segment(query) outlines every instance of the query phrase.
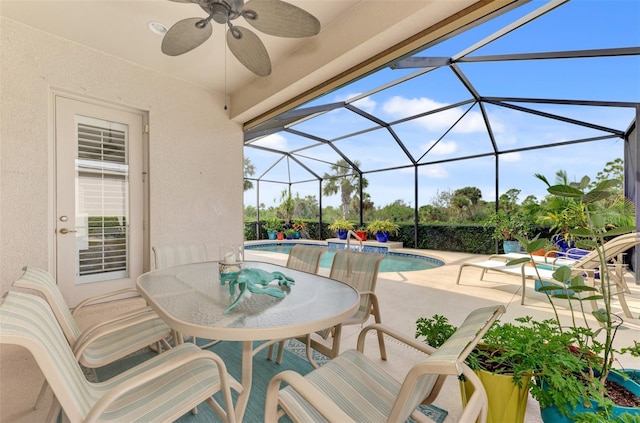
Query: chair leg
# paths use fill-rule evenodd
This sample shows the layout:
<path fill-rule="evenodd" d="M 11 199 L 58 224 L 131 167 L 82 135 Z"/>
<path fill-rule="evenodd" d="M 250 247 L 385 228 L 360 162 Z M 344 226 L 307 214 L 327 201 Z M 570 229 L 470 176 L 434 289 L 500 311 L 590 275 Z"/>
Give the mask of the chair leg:
<path fill-rule="evenodd" d="M 56 423 L 58 422 L 58 418 L 61 414 L 62 410 L 61 406 L 55 395 L 53 395 L 52 404 L 45 421 L 48 423 Z"/>
<path fill-rule="evenodd" d="M 381 316 L 378 302 L 376 296 L 372 294 L 371 299 L 371 314 L 373 314 L 376 323 L 381 324 Z M 384 337 L 382 331 L 377 331 L 378 341 L 380 351 L 381 359 L 385 361 L 387 360 L 386 348 L 384 342 Z"/>
<path fill-rule="evenodd" d="M 315 361 L 312 356 L 313 348 L 312 350 L 311 343 L 311 334 L 307 334 L 305 340 L 306 350 L 306 354 L 309 362 L 315 369 L 319 368 L 319 366 Z"/>
<path fill-rule="evenodd" d="M 616 294 L 620 303 L 622 309 L 626 317 L 633 318 L 633 314 L 632 314 L 626 301 L 625 293 L 631 292 L 630 291 L 626 282 L 623 269 L 621 264 L 616 263 L 612 277 L 614 279 L 616 287 Z"/>
<path fill-rule="evenodd" d="M 282 340 L 278 342 L 278 352 L 276 358 L 276 363 L 281 365 L 284 348 L 285 340 Z M 268 360 L 272 360 L 274 351 L 275 344 L 271 344 L 268 349 L 267 358 Z"/>
<path fill-rule="evenodd" d="M 278 353 L 276 358 L 276 362 L 277 364 L 281 364 L 285 347 L 285 341 L 280 341 L 278 345 Z"/>
<path fill-rule="evenodd" d="M 49 386 L 47 380 L 45 379 L 42 386 L 35 403 L 34 404 L 33 409 L 36 410 L 43 399 L 46 393 Z"/>
<path fill-rule="evenodd" d="M 272 360 L 273 356 L 274 348 L 274 344 L 271 344 L 268 349 L 267 358 L 268 360 Z"/>
<path fill-rule="evenodd" d="M 462 264 L 459 269 L 457 278 L 456 283 L 458 285 L 460 284 L 460 280 L 462 271 L 465 266 L 466 265 Z"/>

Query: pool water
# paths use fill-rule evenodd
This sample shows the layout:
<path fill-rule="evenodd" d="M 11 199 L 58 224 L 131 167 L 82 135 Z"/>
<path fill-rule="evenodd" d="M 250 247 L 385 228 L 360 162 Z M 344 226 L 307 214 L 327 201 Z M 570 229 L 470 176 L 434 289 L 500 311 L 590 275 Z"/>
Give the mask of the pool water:
<path fill-rule="evenodd" d="M 431 269 L 442 266 L 443 262 L 433 258 L 411 254 L 388 252 L 382 261 L 380 267 L 379 272 L 401 272 L 423 270 Z M 257 251 L 272 252 L 285 254 L 289 254 L 291 248 L 297 244 L 290 243 L 285 244 L 266 244 L 246 245 L 245 249 Z M 317 248 L 323 248 L 328 251 L 321 255 L 320 267 L 326 268 L 330 268 L 332 264 L 335 251 L 319 245 Z"/>

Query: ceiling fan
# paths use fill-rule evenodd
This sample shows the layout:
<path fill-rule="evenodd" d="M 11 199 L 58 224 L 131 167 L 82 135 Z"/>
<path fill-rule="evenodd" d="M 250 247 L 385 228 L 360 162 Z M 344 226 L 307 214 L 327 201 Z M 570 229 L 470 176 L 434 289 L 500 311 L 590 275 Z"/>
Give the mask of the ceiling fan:
<path fill-rule="evenodd" d="M 267 50 L 258 36 L 248 28 L 231 24 L 233 20 L 242 17 L 257 30 L 269 35 L 291 38 L 301 38 L 317 35 L 320 30 L 320 22 L 313 15 L 298 7 L 280 0 L 250 0 L 245 4 L 244 0 L 170 0 L 181 3 L 196 3 L 209 15 L 205 18 L 188 18 L 177 22 L 168 30 L 163 39 L 161 49 L 163 53 L 172 56 L 180 55 L 192 50 L 206 41 L 212 34 L 212 20 L 220 24 L 227 24 L 229 28 L 226 35 L 227 45 L 235 57 L 247 68 L 259 76 L 268 76 L 271 72 L 271 63 Z"/>

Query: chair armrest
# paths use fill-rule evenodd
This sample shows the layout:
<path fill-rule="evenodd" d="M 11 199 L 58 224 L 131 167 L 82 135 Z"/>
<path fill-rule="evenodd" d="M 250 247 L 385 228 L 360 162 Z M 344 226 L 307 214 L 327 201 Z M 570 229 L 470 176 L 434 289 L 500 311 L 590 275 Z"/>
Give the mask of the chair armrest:
<path fill-rule="evenodd" d="M 133 390 L 163 375 L 179 368 L 193 361 L 204 359 L 212 360 L 217 367 L 220 375 L 221 391 L 224 392 L 233 389 L 238 392 L 242 392 L 242 386 L 231 376 L 227 372 L 226 366 L 221 358 L 216 354 L 207 350 L 202 350 L 192 344 L 183 344 L 186 351 L 180 355 L 162 363 L 162 365 L 151 368 L 139 374 L 132 378 L 124 380 L 97 401 L 87 415 L 85 422 L 95 422 L 110 405 Z"/>
<path fill-rule="evenodd" d="M 364 352 L 365 339 L 367 332 L 375 330 L 395 339 L 400 342 L 417 350 L 428 355 L 432 354 L 436 349 L 427 344 L 419 342 L 395 331 L 389 327 L 382 324 L 373 324 L 365 327 L 360 332 L 357 343 L 357 350 L 362 353 Z"/>
<path fill-rule="evenodd" d="M 296 372 L 291 370 L 285 370 L 275 375 L 270 381 L 267 388 L 265 404 L 265 421 L 270 423 L 277 422 L 277 413 L 278 399 L 281 382 L 285 382 L 330 422 L 354 422 L 351 418 L 330 399 L 302 376 Z"/>
<path fill-rule="evenodd" d="M 106 299 L 108 298 L 120 296 L 128 294 L 137 294 L 134 296 L 140 296 L 139 292 L 134 288 L 125 289 L 114 291 L 104 294 L 88 298 L 79 303 L 72 311 L 72 316 L 76 317 L 76 313 L 82 308 L 94 302 Z"/>

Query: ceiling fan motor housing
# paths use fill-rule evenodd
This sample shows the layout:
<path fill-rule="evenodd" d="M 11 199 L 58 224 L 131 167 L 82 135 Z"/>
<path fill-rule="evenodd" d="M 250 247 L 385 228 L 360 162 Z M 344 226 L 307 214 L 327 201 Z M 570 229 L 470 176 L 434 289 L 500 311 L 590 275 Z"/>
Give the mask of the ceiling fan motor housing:
<path fill-rule="evenodd" d="M 241 16 L 244 4 L 244 0 L 198 0 L 198 3 L 204 11 L 205 10 L 214 21 L 220 24 L 225 24 L 232 20 Z"/>

